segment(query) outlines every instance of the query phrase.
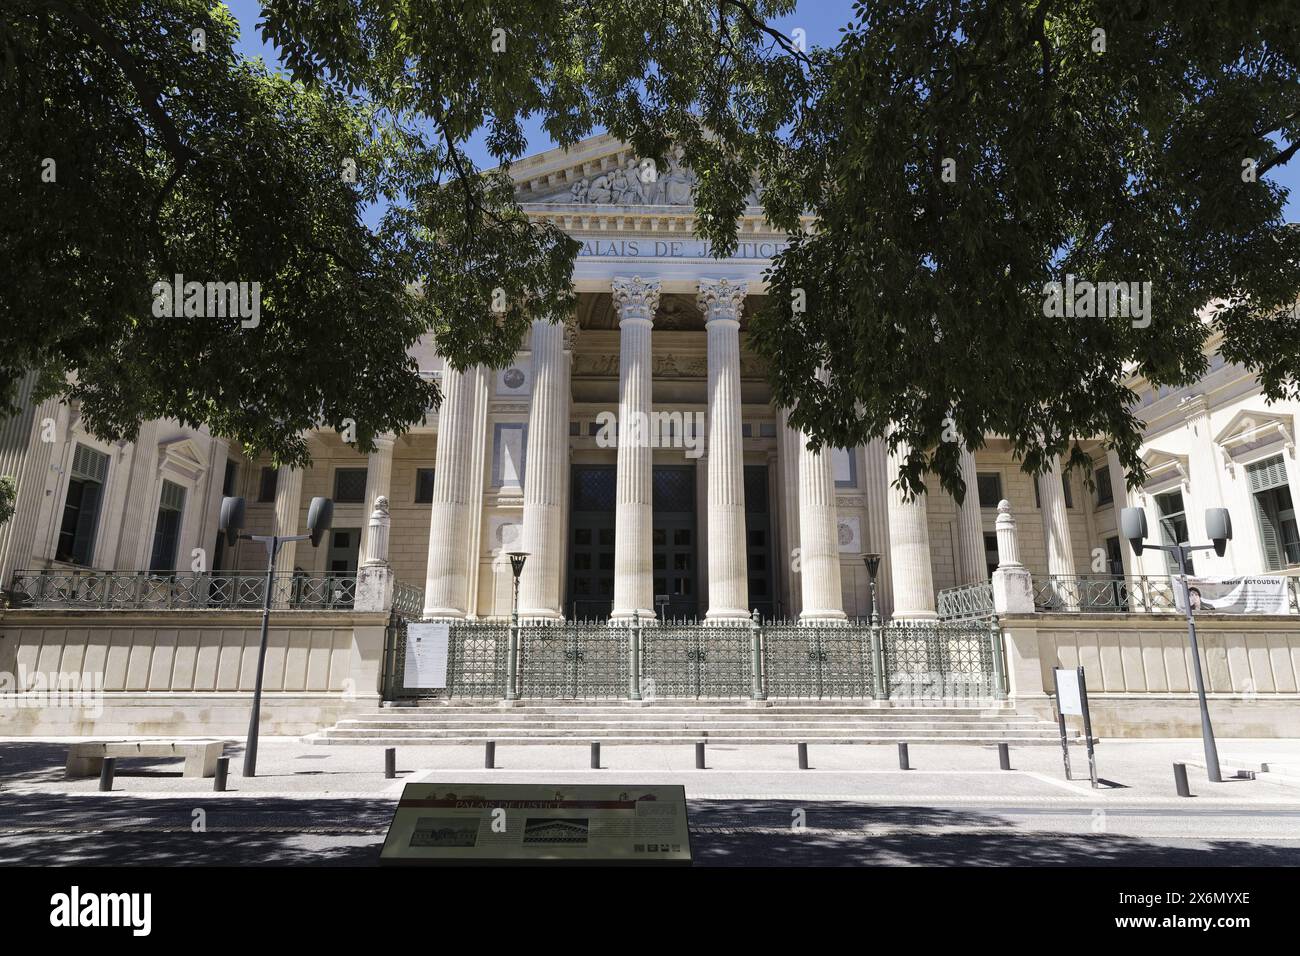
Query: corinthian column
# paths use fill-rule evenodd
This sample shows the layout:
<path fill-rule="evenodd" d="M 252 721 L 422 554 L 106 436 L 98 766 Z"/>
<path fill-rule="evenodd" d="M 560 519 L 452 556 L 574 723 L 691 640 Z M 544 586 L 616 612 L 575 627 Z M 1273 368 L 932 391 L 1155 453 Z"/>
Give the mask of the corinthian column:
<path fill-rule="evenodd" d="M 801 623 L 845 620 L 838 549 L 838 526 L 833 463 L 828 449 L 814 451 L 808 447 L 808 435 L 799 432 L 799 514 L 802 597 Z"/>
<path fill-rule="evenodd" d="M 959 550 L 958 585 L 984 583 L 988 578 L 984 544 L 981 508 L 983 503 L 979 501 L 976 465 L 973 455 L 963 441 L 960 445 L 959 458 L 961 476 L 966 487 L 965 499 L 958 509 L 959 539 Z"/>
<path fill-rule="evenodd" d="M 744 477 L 741 412 L 739 321 L 747 284 L 721 280 L 700 280 L 697 302 L 706 319 L 708 367 L 708 559 L 709 607 L 705 619 L 712 621 L 747 619 L 748 580 L 745 528 Z"/>
<path fill-rule="evenodd" d="M 1048 562 L 1048 572 L 1051 577 L 1065 579 L 1056 581 L 1056 591 L 1060 596 L 1064 607 L 1072 610 L 1078 607 L 1078 583 L 1074 579 L 1076 573 L 1059 457 L 1053 455 L 1048 472 L 1037 476 L 1045 545 Z"/>
<path fill-rule="evenodd" d="M 303 474 L 301 469 L 283 466 L 278 469 L 274 507 L 275 513 L 275 535 L 294 535 L 299 533 L 298 520 L 300 511 Z M 292 577 L 295 567 L 297 541 L 281 544 L 275 565 L 275 585 L 272 592 L 274 606 L 281 608 L 289 606 L 292 589 Z"/>
<path fill-rule="evenodd" d="M 565 472 L 568 462 L 568 422 L 570 402 L 570 352 L 566 350 L 566 329 L 564 325 L 539 320 L 533 322 L 531 344 L 533 380 L 529 417 L 523 520 L 523 547 L 529 554 L 520 580 L 520 616 L 530 619 L 561 619 L 561 556 L 565 511 Z"/>
<path fill-rule="evenodd" d="M 613 298 L 619 312 L 620 350 L 614 597 L 612 619 L 625 620 L 636 614 L 647 620 L 653 620 L 652 535 L 652 450 L 648 433 L 651 404 L 651 331 L 660 293 L 660 280 L 620 277 L 612 281 Z"/>
<path fill-rule="evenodd" d="M 481 487 L 475 489 L 476 479 L 481 486 L 481 470 L 474 467 L 475 449 L 481 448 L 482 435 L 475 435 L 476 424 L 481 432 L 480 393 L 487 390 L 480 366 L 461 372 L 446 365 L 442 382 L 442 404 L 439 410 L 435 476 L 432 496 L 424 618 L 464 618 L 470 611 L 470 567 L 472 542 L 477 541 L 477 528 L 480 521 Z"/>
<path fill-rule="evenodd" d="M 927 510 L 924 494 L 907 499 L 897 484 L 901 467 L 909 452 L 908 446 L 902 445 L 887 456 L 887 474 L 889 485 L 889 535 L 894 604 L 893 620 L 931 620 L 937 618 L 930 553 Z"/>

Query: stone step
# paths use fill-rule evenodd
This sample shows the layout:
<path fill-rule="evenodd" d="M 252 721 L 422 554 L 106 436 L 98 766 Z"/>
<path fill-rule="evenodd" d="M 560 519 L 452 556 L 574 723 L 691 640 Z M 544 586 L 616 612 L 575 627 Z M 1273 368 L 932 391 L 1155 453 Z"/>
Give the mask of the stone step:
<path fill-rule="evenodd" d="M 899 732 L 931 730 L 976 731 L 995 728 L 1000 730 L 1020 732 L 1027 731 L 1041 732 L 1045 729 L 1035 721 L 1003 722 L 941 722 L 937 721 L 909 722 L 873 721 L 851 722 L 810 722 L 794 721 L 772 722 L 737 722 L 733 721 L 687 722 L 606 721 L 602 722 L 506 722 L 482 721 L 453 724 L 346 719 L 338 722 L 336 729 L 392 729 L 416 732 L 431 730 L 454 732 L 475 728 L 490 727 L 504 730 L 561 730 L 568 733 L 589 732 L 618 729 L 638 729 L 648 731 L 694 730 L 714 732 L 739 729 L 769 729 L 793 732 L 820 730 L 827 732 L 845 732 L 874 730 Z"/>
<path fill-rule="evenodd" d="M 499 735 L 471 736 L 460 735 L 453 738 L 438 738 L 402 736 L 336 737 L 329 732 L 302 738 L 306 743 L 322 745 L 357 745 L 388 746 L 437 745 L 449 742 L 470 744 L 494 741 L 499 745 L 555 745 L 584 746 L 592 739 L 606 744 L 639 745 L 687 744 L 701 738 L 688 736 L 669 738 L 661 736 L 641 736 L 585 738 L 546 736 L 520 738 Z M 999 743 L 1012 743 L 1018 746 L 1049 746 L 1059 744 L 1059 739 L 1046 736 L 1011 740 L 996 734 L 982 737 L 962 736 L 838 736 L 834 737 L 794 736 L 755 737 L 749 736 L 709 736 L 706 741 L 713 745 L 768 745 L 806 743 L 810 745 L 892 745 L 902 741 L 912 745 L 932 744 L 939 745 L 970 745 L 993 746 Z"/>
<path fill-rule="evenodd" d="M 731 728 L 703 730 L 660 731 L 640 729 L 610 729 L 573 733 L 560 733 L 544 730 L 529 731 L 488 727 L 459 730 L 406 731 L 398 729 L 332 728 L 322 733 L 333 739 L 366 739 L 378 737 L 425 740 L 519 738 L 559 738 L 573 740 L 634 738 L 689 739 L 744 737 L 756 739 L 801 739 L 808 737 L 831 739 L 866 737 L 906 740 L 918 736 L 948 739 L 984 738 L 1008 741 L 1035 739 L 1059 739 L 1040 731 L 1004 731 L 998 728 L 990 728 L 984 731 L 952 730 L 893 731 L 886 729 L 867 728 L 853 732 L 828 732 L 820 727 L 791 730 Z"/>

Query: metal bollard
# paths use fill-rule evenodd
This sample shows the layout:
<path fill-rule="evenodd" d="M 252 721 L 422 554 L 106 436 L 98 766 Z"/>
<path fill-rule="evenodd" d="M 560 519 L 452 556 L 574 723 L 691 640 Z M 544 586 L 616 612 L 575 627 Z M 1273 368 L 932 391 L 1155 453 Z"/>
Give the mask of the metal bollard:
<path fill-rule="evenodd" d="M 217 759 L 217 765 L 214 780 L 214 791 L 221 792 L 226 791 L 230 760 L 229 757 L 224 756 Z"/>
<path fill-rule="evenodd" d="M 385 749 L 385 778 L 393 780 L 396 776 L 396 747 L 390 747 Z"/>
<path fill-rule="evenodd" d="M 485 744 L 485 752 L 484 767 L 487 769 L 495 769 L 495 749 L 496 745 L 494 741 L 487 741 Z"/>
<path fill-rule="evenodd" d="M 600 743 L 593 741 L 590 745 L 590 763 L 591 769 L 600 769 Z"/>
<path fill-rule="evenodd" d="M 806 742 L 801 742 L 797 744 L 798 762 L 799 769 L 804 770 L 808 769 L 808 746 Z"/>
<path fill-rule="evenodd" d="M 695 757 L 696 769 L 705 769 L 705 741 L 700 741 L 695 743 Z"/>
<path fill-rule="evenodd" d="M 910 770 L 908 744 L 904 742 L 898 742 L 898 748 L 899 766 L 901 770 Z"/>
<path fill-rule="evenodd" d="M 1009 751 L 1009 743 L 998 743 L 1000 769 L 1006 771 L 1011 770 Z"/>
<path fill-rule="evenodd" d="M 99 791 L 104 792 L 112 791 L 114 779 L 116 758 L 108 757 L 103 759 L 99 784 Z"/>
<path fill-rule="evenodd" d="M 1191 797 L 1186 768 L 1186 764 L 1179 762 L 1173 762 L 1173 768 L 1176 787 L 1178 796 L 1183 797 Z"/>

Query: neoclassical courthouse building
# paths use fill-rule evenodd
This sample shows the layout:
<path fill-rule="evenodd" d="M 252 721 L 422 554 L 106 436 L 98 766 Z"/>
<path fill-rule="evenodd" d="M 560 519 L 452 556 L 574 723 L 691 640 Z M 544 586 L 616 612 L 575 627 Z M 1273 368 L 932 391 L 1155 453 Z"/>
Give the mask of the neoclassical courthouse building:
<path fill-rule="evenodd" d="M 389 556 L 399 581 L 424 588 L 425 617 L 481 618 L 509 614 L 512 576 L 503 552 L 526 549 L 520 608 L 527 617 L 667 616 L 718 620 L 759 611 L 766 617 L 832 619 L 866 614 L 869 589 L 862 553 L 881 553 L 880 610 L 906 620 L 934 616 L 938 590 L 985 580 L 998 559 L 993 525 L 999 500 L 1008 499 L 1019 524 L 1022 560 L 1037 575 L 1168 575 L 1165 555 L 1149 550 L 1138 560 L 1117 536 L 1118 513 L 1125 504 L 1141 505 L 1160 534 L 1201 540 L 1205 507 L 1228 506 L 1237 532 L 1225 556 L 1196 555 L 1197 574 L 1300 573 L 1296 403 L 1266 403 L 1254 376 L 1216 356 L 1206 377 L 1191 388 L 1155 390 L 1135 379 L 1149 480 L 1143 489 L 1128 492 L 1115 457 L 1091 441 L 1097 487 L 1086 490 L 1078 475 L 1025 476 L 997 436 L 962 462 L 970 494 L 961 508 L 939 489 L 908 503 L 891 488 L 896 466 L 879 443 L 813 454 L 772 403 L 762 362 L 746 348 L 746 323 L 765 293 L 763 271 L 784 240 L 767 226 L 757 205 L 747 210 L 735 256 L 716 261 L 694 233 L 690 172 L 673 164 L 652 183 L 641 183 L 631 149 L 604 135 L 567 150 L 554 149 L 514 164 L 512 171 L 526 213 L 555 223 L 583 242 L 574 275 L 579 307 L 567 325 L 537 324 L 509 369 L 445 370 L 432 341 L 416 349 L 421 368 L 442 383 L 443 406 L 405 434 L 383 438 L 367 457 L 330 431 L 312 435 L 313 467 L 277 470 L 218 437 L 166 421 L 147 422 L 135 443 L 104 443 L 87 434 L 76 408 L 50 401 L 7 421 L 0 432 L 0 472 L 18 480 L 17 513 L 0 531 L 0 572 L 6 585 L 18 571 L 56 569 L 189 571 L 199 548 L 209 571 L 265 570 L 262 545 L 225 542 L 217 527 L 222 494 L 246 497 L 250 531 L 301 531 L 312 495 L 336 501 L 334 528 L 323 546 L 288 545 L 279 568 L 345 576 L 357 571 L 374 499 L 387 497 L 392 518 Z M 610 441 L 610 413 L 641 441 Z"/>

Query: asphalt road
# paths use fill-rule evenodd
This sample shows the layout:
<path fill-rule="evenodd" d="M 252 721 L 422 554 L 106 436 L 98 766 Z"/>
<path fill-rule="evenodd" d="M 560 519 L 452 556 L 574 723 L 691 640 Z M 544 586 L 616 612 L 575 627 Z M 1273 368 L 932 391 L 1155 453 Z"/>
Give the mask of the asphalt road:
<path fill-rule="evenodd" d="M 796 800 L 696 799 L 688 800 L 695 862 L 705 866 L 842 866 L 865 865 L 998 866 L 1300 866 L 1300 809 L 1148 806 L 1042 805 L 951 804 L 936 806 Z M 394 798 L 238 798 L 195 795 L 171 798 L 37 793 L 0 795 L 0 865 L 102 865 L 375 866 L 394 805 Z"/>

